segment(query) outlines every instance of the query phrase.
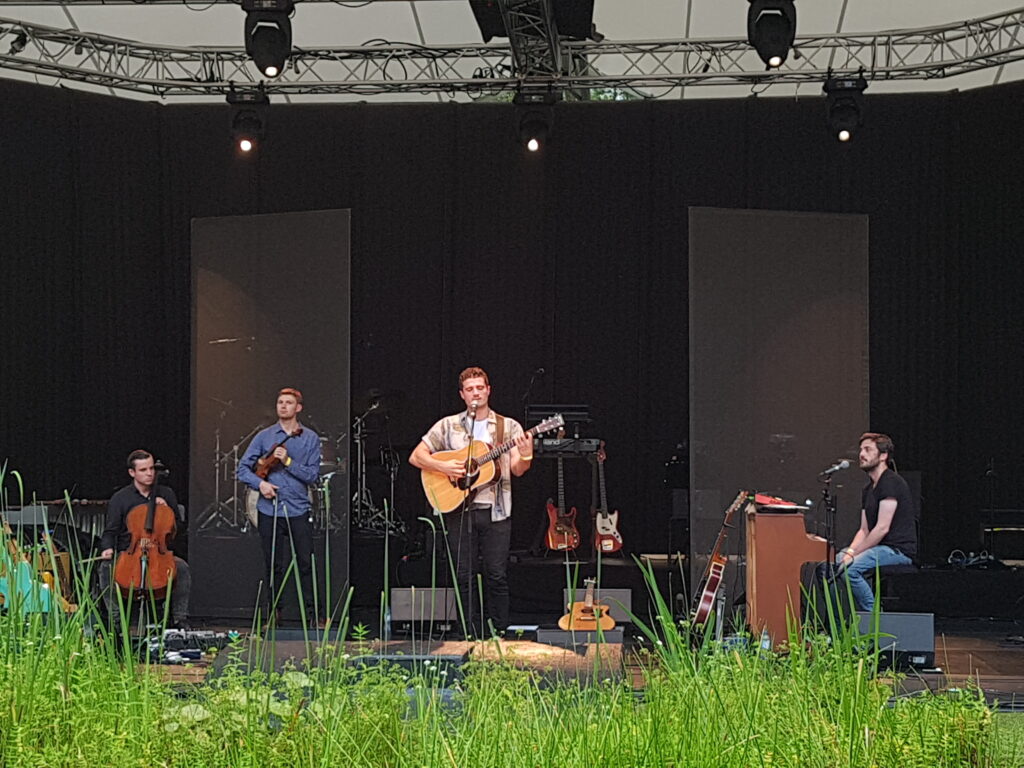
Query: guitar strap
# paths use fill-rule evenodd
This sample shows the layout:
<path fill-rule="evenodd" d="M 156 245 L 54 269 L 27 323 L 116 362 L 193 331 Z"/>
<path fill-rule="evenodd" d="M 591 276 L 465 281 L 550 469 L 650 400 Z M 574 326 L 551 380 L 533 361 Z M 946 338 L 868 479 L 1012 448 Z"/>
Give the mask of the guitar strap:
<path fill-rule="evenodd" d="M 511 480 L 502 473 L 500 461 L 495 460 L 495 471 L 494 486 L 496 494 L 501 494 L 511 489 Z M 496 420 L 495 445 L 503 445 L 505 437 L 506 419 L 502 416 L 492 409 Z"/>

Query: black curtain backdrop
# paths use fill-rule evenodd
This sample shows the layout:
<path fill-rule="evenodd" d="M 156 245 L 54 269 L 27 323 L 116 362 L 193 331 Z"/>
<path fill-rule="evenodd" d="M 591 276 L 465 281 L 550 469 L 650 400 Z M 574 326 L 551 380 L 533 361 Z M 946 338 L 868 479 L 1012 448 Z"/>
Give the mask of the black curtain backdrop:
<path fill-rule="evenodd" d="M 126 480 L 122 459 L 135 447 L 148 446 L 173 468 L 172 482 L 183 492 L 187 475 L 189 408 L 189 227 L 191 218 L 336 208 L 352 209 L 352 391 L 398 389 L 406 398 L 377 424 L 378 438 L 407 451 L 437 416 L 455 409 L 455 375 L 469 362 L 490 370 L 495 407 L 516 416 L 531 371 L 545 367 L 535 400 L 590 402 L 596 433 L 608 440 L 608 501 L 622 510 L 622 532 L 635 552 L 664 548 L 670 503 L 662 465 L 687 433 L 687 208 L 697 206 L 868 214 L 870 218 L 870 294 L 871 424 L 894 435 L 900 468 L 924 472 L 924 554 L 937 559 L 953 546 L 974 547 L 986 491 L 983 475 L 991 458 L 997 465 L 996 505 L 1017 506 L 1015 489 L 1022 484 L 1024 329 L 1018 294 L 1024 285 L 1024 166 L 1018 135 L 1024 111 L 1024 85 L 1014 84 L 966 93 L 868 96 L 867 127 L 850 146 L 839 146 L 826 134 L 822 98 L 558 105 L 549 152 L 527 158 L 516 144 L 514 113 L 509 105 L 273 105 L 266 142 L 258 157 L 240 162 L 230 150 L 228 106 L 161 106 L 5 81 L 0 86 L 2 304 L 0 308 L 0 452 L 42 496 L 104 497 Z M 517 488 L 516 544 L 532 540 L 543 500 L 552 491 L 552 468 L 540 465 Z M 403 465 L 395 506 L 409 521 L 424 512 L 416 476 Z M 569 503 L 587 504 L 583 491 Z"/>

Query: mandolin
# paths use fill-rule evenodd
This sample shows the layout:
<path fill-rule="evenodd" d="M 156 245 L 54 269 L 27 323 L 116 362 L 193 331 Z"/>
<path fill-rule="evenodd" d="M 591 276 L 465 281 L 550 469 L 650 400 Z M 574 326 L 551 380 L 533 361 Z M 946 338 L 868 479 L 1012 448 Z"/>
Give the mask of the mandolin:
<path fill-rule="evenodd" d="M 279 447 L 283 446 L 290 438 L 299 436 L 303 433 L 303 428 L 299 426 L 294 432 L 289 434 L 279 443 L 275 445 L 263 456 L 259 457 L 253 470 L 256 475 L 262 480 L 266 480 L 272 470 L 278 467 L 282 462 L 274 455 L 274 451 Z"/>
<path fill-rule="evenodd" d="M 697 603 L 693 616 L 693 624 L 699 628 L 703 628 L 707 623 L 712 612 L 717 594 L 722 582 L 727 561 L 727 557 L 722 553 L 722 548 L 727 537 L 727 530 L 732 527 L 731 522 L 733 516 L 750 494 L 746 491 L 740 491 L 731 505 L 726 511 L 724 521 L 701 581 Z"/>
<path fill-rule="evenodd" d="M 497 471 L 495 460 L 513 448 L 516 441 L 512 439 L 492 448 L 485 442 L 475 441 L 467 448 L 437 452 L 431 455 L 436 459 L 443 461 L 455 459 L 464 462 L 467 468 L 466 476 L 457 479 L 451 478 L 443 473 L 425 469 L 421 470 L 421 481 L 428 503 L 439 512 L 450 512 L 460 507 L 473 490 L 494 480 Z M 556 429 L 564 425 L 562 414 L 556 414 L 528 430 L 527 434 L 534 436 Z"/>
<path fill-rule="evenodd" d="M 560 618 L 558 625 L 563 631 L 593 631 L 599 628 L 603 631 L 609 631 L 615 627 L 615 621 L 608 612 L 608 607 L 601 603 L 594 603 L 595 578 L 585 578 L 586 591 L 584 600 L 574 602 L 568 606 L 569 612 Z"/>

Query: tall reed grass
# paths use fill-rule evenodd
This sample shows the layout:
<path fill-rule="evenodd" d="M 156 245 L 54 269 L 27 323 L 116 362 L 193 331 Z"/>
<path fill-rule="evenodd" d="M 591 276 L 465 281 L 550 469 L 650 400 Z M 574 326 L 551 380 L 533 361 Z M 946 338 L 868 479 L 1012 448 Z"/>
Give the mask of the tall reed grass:
<path fill-rule="evenodd" d="M 1020 729 L 994 716 L 976 689 L 953 695 L 898 696 L 895 686 L 875 675 L 875 657 L 857 637 L 829 637 L 808 631 L 784 653 L 767 652 L 754 643 L 727 649 L 709 640 L 696 645 L 686 628 L 657 597 L 652 621 L 641 625 L 651 641 L 639 659 L 645 685 L 636 691 L 628 680 L 551 684 L 539 673 L 500 662 L 471 662 L 457 680 L 424 666 L 412 675 L 399 668 L 359 662 L 360 644 L 325 643 L 312 649 L 312 662 L 269 673 L 244 662 L 240 644 L 221 675 L 202 684 L 170 684 L 134 657 L 120 632 L 93 632 L 97 612 L 87 597 L 76 614 L 22 614 L 13 607 L 0 616 L 0 765 L 64 767 L 98 765 L 187 768 L 341 766 L 488 768 L 591 766 L 870 768 L 1009 767 L 1024 763 Z"/>

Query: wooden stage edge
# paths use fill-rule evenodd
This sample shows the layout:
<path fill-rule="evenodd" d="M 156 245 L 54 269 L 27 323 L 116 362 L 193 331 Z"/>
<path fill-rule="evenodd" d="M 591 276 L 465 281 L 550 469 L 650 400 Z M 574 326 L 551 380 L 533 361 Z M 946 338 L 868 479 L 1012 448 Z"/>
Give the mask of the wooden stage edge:
<path fill-rule="evenodd" d="M 568 649 L 529 640 L 514 639 L 482 641 L 423 641 L 393 640 L 382 643 L 376 639 L 362 644 L 346 643 L 346 652 L 355 655 L 466 657 L 471 660 L 506 660 L 521 668 L 536 670 L 545 679 L 575 680 L 584 683 L 599 679 L 626 679 L 637 689 L 643 688 L 643 674 L 631 642 L 581 645 Z M 929 689 L 934 691 L 963 686 L 969 682 L 980 687 L 992 701 L 1014 702 L 1024 707 L 1024 642 L 1018 641 L 1019 636 L 998 632 L 937 632 L 935 642 L 935 671 L 904 671 L 900 688 L 907 693 Z M 205 658 L 189 665 L 149 665 L 150 670 L 166 681 L 201 684 L 216 662 Z M 299 640 L 282 640 L 269 643 L 261 641 L 267 649 L 273 647 L 278 661 L 290 658 L 301 661 L 315 645 Z"/>

